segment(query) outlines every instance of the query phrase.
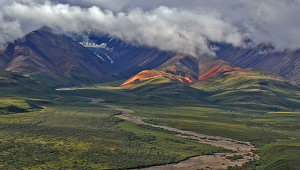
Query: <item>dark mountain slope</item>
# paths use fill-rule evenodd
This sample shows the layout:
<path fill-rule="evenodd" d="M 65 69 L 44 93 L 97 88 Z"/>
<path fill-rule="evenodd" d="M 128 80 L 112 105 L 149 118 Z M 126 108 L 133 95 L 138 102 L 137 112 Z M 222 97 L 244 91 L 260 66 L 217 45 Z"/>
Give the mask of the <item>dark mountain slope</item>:
<path fill-rule="evenodd" d="M 135 45 L 130 44 L 123 41 L 106 36 L 100 36 L 90 35 L 88 42 L 89 41 L 94 43 L 94 45 L 91 45 L 86 42 L 82 43 L 85 47 L 89 49 L 102 58 L 106 61 L 110 63 L 119 71 L 126 76 L 130 77 L 134 75 L 143 70 L 147 70 L 156 68 L 176 55 L 175 53 L 171 52 L 167 52 L 161 51 L 157 49 L 143 46 Z"/>
<path fill-rule="evenodd" d="M 39 30 L 33 32 L 25 36 L 24 38 L 16 40 L 15 42 L 8 45 L 3 52 L 0 53 L 0 67 L 3 69 L 21 73 L 24 75 L 28 75 L 32 78 L 51 86 L 66 86 L 96 83 L 113 80 L 115 76 L 118 78 L 122 77 L 117 74 L 115 69 L 109 64 L 108 64 L 93 53 L 68 37 L 64 35 L 56 33 L 52 30 L 46 27 L 44 27 Z"/>
<path fill-rule="evenodd" d="M 235 47 L 228 45 L 222 44 L 224 45 L 219 45 L 220 49 L 216 52 L 218 57 L 226 61 L 228 61 L 237 66 L 245 68 L 264 68 L 273 70 L 277 71 L 288 78 L 300 84 L 300 50 L 278 52 L 274 51 L 273 47 L 269 43 L 269 45 L 262 44 L 255 46 L 257 47 L 247 49 L 239 47 Z"/>
<path fill-rule="evenodd" d="M 198 61 L 196 58 L 183 55 L 179 55 L 169 60 L 157 68 L 160 70 L 163 70 L 167 72 L 172 73 L 176 75 L 182 75 L 180 76 L 190 75 L 195 82 L 198 78 L 199 72 L 199 66 Z"/>

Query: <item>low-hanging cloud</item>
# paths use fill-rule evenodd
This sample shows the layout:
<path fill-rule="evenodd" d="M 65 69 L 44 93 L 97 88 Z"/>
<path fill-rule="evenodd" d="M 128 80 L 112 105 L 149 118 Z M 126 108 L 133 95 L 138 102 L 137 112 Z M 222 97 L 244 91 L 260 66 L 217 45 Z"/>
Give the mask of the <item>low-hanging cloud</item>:
<path fill-rule="evenodd" d="M 146 45 L 164 50 L 189 54 L 195 56 L 202 53 L 214 54 L 214 52 L 206 43 L 210 41 L 230 43 L 236 46 L 243 45 L 243 40 L 247 39 L 251 39 L 254 45 L 265 42 L 273 44 L 277 50 L 290 49 L 300 49 L 300 16 L 300 0 L 253 0 L 249 1 L 243 0 L 212 0 L 208 1 L 204 0 L 163 0 L 153 0 L 149 1 L 141 0 L 83 0 L 79 1 L 69 0 L 2 0 L 0 3 L 0 44 L 6 43 L 22 36 L 44 25 L 54 28 L 58 28 L 64 31 L 68 31 L 78 33 L 91 30 L 110 35 L 135 44 Z"/>
<path fill-rule="evenodd" d="M 251 39 L 255 45 L 261 43 L 271 43 L 275 46 L 277 50 L 292 49 L 300 49 L 300 16 L 300 0 L 208 0 L 162 0 L 118 0 L 86 0 L 82 1 L 66 0 L 51 0 L 54 1 L 58 1 L 62 3 L 68 3 L 81 6 L 88 7 L 95 5 L 114 11 L 123 11 L 129 8 L 139 7 L 146 11 L 151 10 L 159 6 L 166 6 L 170 8 L 174 8 L 181 9 L 193 12 L 199 10 L 199 8 L 218 11 L 222 16 L 223 21 L 228 21 L 238 28 L 243 35 Z"/>
<path fill-rule="evenodd" d="M 84 8 L 77 6 L 72 6 L 68 4 L 55 3 L 48 1 L 42 3 L 38 3 L 27 0 L 26 1 L 14 2 L 10 3 L 1 9 L 0 18 L 0 43 L 4 43 L 19 37 L 31 29 L 35 29 L 44 25 L 54 28 L 58 28 L 63 31 L 78 33 L 91 30 L 110 35 L 110 36 L 119 38 L 126 41 L 157 48 L 161 50 L 173 51 L 194 56 L 205 53 L 214 55 L 208 45 L 208 41 L 223 42 L 230 43 L 234 45 L 241 45 L 243 37 L 238 28 L 233 25 L 229 22 L 222 19 L 220 13 L 216 11 L 206 11 L 202 9 L 196 12 L 192 12 L 184 9 L 171 8 L 164 6 L 157 7 L 149 11 L 145 11 L 140 8 L 133 8 L 127 12 L 113 12 L 109 10 L 104 10 L 98 7 L 94 6 L 88 8 Z M 31 27 L 27 25 L 30 23 Z"/>

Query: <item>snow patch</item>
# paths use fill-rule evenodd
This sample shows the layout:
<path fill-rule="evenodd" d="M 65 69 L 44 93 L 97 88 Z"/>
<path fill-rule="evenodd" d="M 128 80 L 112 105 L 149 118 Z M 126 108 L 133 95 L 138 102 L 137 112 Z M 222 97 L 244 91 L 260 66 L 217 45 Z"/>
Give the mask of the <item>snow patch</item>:
<path fill-rule="evenodd" d="M 78 43 L 87 48 L 99 48 L 104 49 L 108 51 L 111 51 L 112 52 L 114 48 L 113 47 L 111 48 L 107 47 L 107 43 L 104 43 L 98 44 L 91 40 L 86 40 Z"/>
<path fill-rule="evenodd" d="M 104 61 L 105 61 L 101 56 L 95 53 L 93 53 L 97 55 L 96 56 L 100 58 Z"/>
<path fill-rule="evenodd" d="M 106 56 L 111 62 L 111 64 L 114 64 L 114 62 L 111 58 L 110 56 L 105 53 L 104 53 Z"/>
<path fill-rule="evenodd" d="M 217 51 L 221 48 L 220 47 L 213 45 L 212 45 L 208 48 L 212 51 Z"/>

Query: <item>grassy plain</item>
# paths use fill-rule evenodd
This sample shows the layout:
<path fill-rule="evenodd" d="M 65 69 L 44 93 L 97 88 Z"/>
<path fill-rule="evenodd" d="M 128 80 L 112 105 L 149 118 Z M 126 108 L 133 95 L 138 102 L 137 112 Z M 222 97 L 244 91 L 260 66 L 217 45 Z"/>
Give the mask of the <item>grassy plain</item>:
<path fill-rule="evenodd" d="M 101 103 L 97 104 L 88 104 L 89 100 L 76 97 L 68 96 L 68 97 L 50 101 L 48 103 L 41 105 L 39 109 L 31 109 L 26 103 L 27 98 L 17 100 L 7 100 L 7 103 L 17 106 L 21 105 L 24 109 L 29 108 L 22 113 L 13 113 L 0 116 L 0 169 L 116 169 L 135 168 L 168 163 L 175 162 L 191 156 L 227 151 L 224 149 L 198 143 L 193 140 L 180 138 L 171 133 L 157 129 L 151 129 L 131 123 L 115 117 L 114 115 L 121 112 L 104 106 Z"/>
<path fill-rule="evenodd" d="M 0 102 L 0 169 L 121 169 L 142 167 L 179 161 L 188 157 L 198 155 L 224 151 L 224 149 L 198 143 L 193 140 L 176 137 L 170 132 L 139 125 L 124 121 L 113 116 L 121 112 L 105 106 L 107 105 L 133 109 L 135 115 L 147 118 L 147 122 L 205 134 L 222 136 L 244 141 L 249 141 L 257 146 L 257 153 L 261 156 L 261 160 L 249 162 L 242 167 L 229 167 L 229 169 L 279 169 L 300 169 L 300 122 L 300 108 L 299 87 L 290 83 L 283 79 L 279 79 L 274 75 L 268 76 L 260 72 L 245 74 L 238 78 L 227 74 L 215 77 L 203 84 L 199 84 L 194 88 L 163 79 L 153 80 L 129 89 L 122 89 L 118 87 L 123 81 L 107 83 L 55 92 L 43 87 L 46 95 L 20 93 L 17 89 L 6 95 L 4 89 Z M 105 103 L 89 104 L 89 100 L 78 96 L 106 99 Z M 4 88 L 11 88 L 9 85 Z"/>

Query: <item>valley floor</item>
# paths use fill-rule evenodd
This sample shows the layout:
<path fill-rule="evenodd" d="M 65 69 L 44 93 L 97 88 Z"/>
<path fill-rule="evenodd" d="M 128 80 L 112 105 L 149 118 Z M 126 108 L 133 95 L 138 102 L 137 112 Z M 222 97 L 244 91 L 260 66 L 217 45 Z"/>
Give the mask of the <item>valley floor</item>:
<path fill-rule="evenodd" d="M 141 117 L 135 116 L 130 115 L 130 113 L 134 113 L 132 110 L 114 107 L 111 108 L 122 111 L 122 115 L 115 115 L 120 118 L 137 124 L 141 124 L 155 127 L 179 133 L 178 136 L 185 138 L 189 138 L 198 140 L 198 142 L 208 144 L 219 147 L 222 147 L 233 151 L 234 152 L 215 153 L 212 155 L 206 155 L 193 157 L 175 164 L 171 164 L 156 166 L 145 168 L 141 168 L 147 170 L 164 170 L 183 169 L 187 170 L 210 169 L 216 170 L 223 169 L 227 169 L 228 166 L 241 166 L 242 164 L 251 160 L 258 160 L 259 156 L 255 154 L 251 151 L 256 149 L 249 142 L 245 142 L 239 141 L 233 139 L 216 136 L 205 135 L 194 132 L 181 130 L 174 128 L 169 127 L 150 124 L 143 121 Z M 234 160 L 227 159 L 235 155 L 242 155 L 242 158 Z M 92 101 L 96 101 L 100 99 L 91 98 Z"/>
<path fill-rule="evenodd" d="M 271 170 L 300 169 L 300 133 L 299 128 L 300 114 L 299 110 L 263 110 L 252 107 L 246 108 L 221 105 L 209 102 L 187 98 L 181 95 L 181 91 L 167 91 L 163 89 L 157 93 L 147 93 L 139 91 L 129 91 L 105 84 L 62 90 L 55 97 L 41 99 L 25 97 L 2 97 L 0 103 L 2 110 L 0 117 L 0 169 L 8 170 L 13 169 L 146 169 L 210 169 L 247 170 L 251 169 L 264 170 Z M 198 92 L 180 85 L 180 90 L 185 90 L 190 93 Z M 197 96 L 206 94 L 203 92 L 199 92 Z M 149 85 L 148 90 L 153 89 Z M 177 84 L 174 90 L 178 89 Z M 173 93 L 175 97 L 170 97 Z"/>
<path fill-rule="evenodd" d="M 212 155 L 208 155 L 196 156 L 177 163 L 149 167 L 147 168 L 140 168 L 147 170 L 164 170 L 183 169 L 188 170 L 209 169 L 216 170 L 223 169 L 227 169 L 228 166 L 241 166 L 242 164 L 251 160 L 258 160 L 260 157 L 252 152 L 256 148 L 249 142 L 244 142 L 228 138 L 223 137 L 200 134 L 195 132 L 181 130 L 165 126 L 154 125 L 149 123 L 145 123 L 142 117 L 130 115 L 135 111 L 118 107 L 107 106 L 117 110 L 122 111 L 122 114 L 115 116 L 117 117 L 133 123 L 159 128 L 178 133 L 176 136 L 194 139 L 201 143 L 209 144 L 215 146 L 225 148 L 234 152 L 215 153 Z M 95 104 L 99 102 L 104 102 L 105 100 L 101 98 L 86 98 L 91 100 L 90 104 Z M 228 159 L 237 155 L 241 155 L 240 159 L 233 160 Z"/>

